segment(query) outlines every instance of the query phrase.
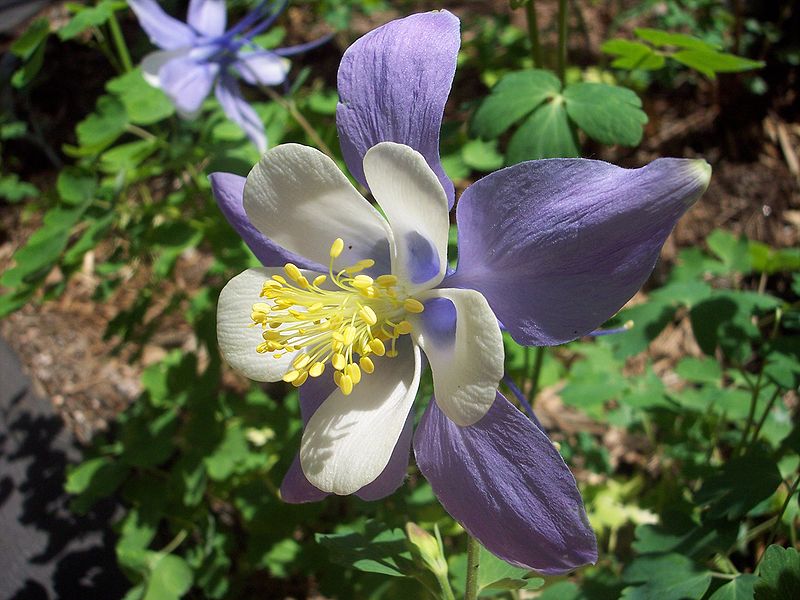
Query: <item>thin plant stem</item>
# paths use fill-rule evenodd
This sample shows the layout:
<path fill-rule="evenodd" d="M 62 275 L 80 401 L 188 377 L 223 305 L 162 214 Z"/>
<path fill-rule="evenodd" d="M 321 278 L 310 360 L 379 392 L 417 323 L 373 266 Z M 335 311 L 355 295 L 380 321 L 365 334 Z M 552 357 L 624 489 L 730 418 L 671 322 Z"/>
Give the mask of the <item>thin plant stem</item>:
<path fill-rule="evenodd" d="M 568 6 L 568 0 L 559 0 L 558 27 L 558 42 L 557 65 L 557 73 L 559 78 L 563 85 L 565 81 L 565 77 L 567 60 Z"/>
<path fill-rule="evenodd" d="M 755 417 L 756 408 L 761 389 L 763 370 L 759 372 L 755 385 L 752 388 L 751 400 L 748 415 L 742 435 L 736 447 L 733 452 L 732 456 L 737 456 L 741 450 L 746 448 L 745 443 L 747 439 Z"/>
<path fill-rule="evenodd" d="M 539 382 L 545 350 L 545 346 L 539 346 L 534 348 L 535 355 L 532 369 L 530 375 L 530 387 L 528 393 L 528 403 L 531 407 L 532 411 L 534 405 L 536 396 L 539 390 Z"/>
<path fill-rule="evenodd" d="M 108 21 L 112 39 L 122 66 L 125 72 L 130 72 L 133 68 L 132 61 L 118 21 L 114 12 L 112 11 Z"/>
<path fill-rule="evenodd" d="M 765 550 L 761 555 L 757 564 L 756 569 L 763 558 L 767 548 L 771 545 L 777 533 L 777 531 L 780 526 L 783 515 L 792 499 L 800 484 L 800 473 L 791 486 L 790 486 L 788 494 L 778 514 L 777 514 L 775 523 L 770 533 L 768 540 L 764 546 Z M 753 572 L 757 572 L 755 568 Z"/>
<path fill-rule="evenodd" d="M 465 593 L 464 600 L 476 600 L 478 595 L 478 577 L 480 565 L 480 548 L 476 539 L 467 533 L 467 564 Z"/>
<path fill-rule="evenodd" d="M 773 407 L 775 402 L 780 395 L 781 388 L 776 386 L 776 390 L 770 398 L 767 405 L 754 430 L 749 445 L 754 444 L 757 440 L 761 430 Z"/>
<path fill-rule="evenodd" d="M 311 125 L 297 108 L 293 100 L 287 100 L 269 87 L 262 86 L 259 88 L 273 100 L 287 110 L 294 119 L 319 149 L 332 159 L 335 160 L 335 155 Z"/>
<path fill-rule="evenodd" d="M 528 28 L 528 35 L 531 45 L 531 54 L 534 68 L 541 68 L 543 64 L 541 47 L 539 38 L 539 34 L 536 10 L 535 5 L 535 0 L 529 0 L 525 6 Z"/>

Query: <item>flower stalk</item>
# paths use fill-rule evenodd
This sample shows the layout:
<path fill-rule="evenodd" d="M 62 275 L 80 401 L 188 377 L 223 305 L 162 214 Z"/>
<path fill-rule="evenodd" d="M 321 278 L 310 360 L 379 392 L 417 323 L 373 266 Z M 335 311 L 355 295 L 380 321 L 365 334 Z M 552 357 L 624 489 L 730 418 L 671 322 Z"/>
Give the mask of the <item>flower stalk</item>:
<path fill-rule="evenodd" d="M 541 68 L 543 65 L 542 55 L 535 4 L 535 0 L 529 0 L 525 6 L 528 28 L 528 34 L 531 44 L 531 54 L 534 68 Z"/>
<path fill-rule="evenodd" d="M 480 547 L 478 541 L 467 533 L 467 563 L 465 593 L 465 600 L 476 600 L 479 591 L 478 584 L 478 578 L 480 566 Z"/>
<path fill-rule="evenodd" d="M 567 40 L 568 28 L 567 24 L 568 18 L 568 0 L 559 0 L 558 25 L 558 41 L 557 64 L 557 73 L 562 85 L 565 83 L 565 76 L 567 60 Z"/>
<path fill-rule="evenodd" d="M 125 73 L 132 71 L 133 69 L 133 64 L 117 18 L 115 12 L 112 11 L 108 21 L 112 39 L 118 55 L 122 67 Z"/>

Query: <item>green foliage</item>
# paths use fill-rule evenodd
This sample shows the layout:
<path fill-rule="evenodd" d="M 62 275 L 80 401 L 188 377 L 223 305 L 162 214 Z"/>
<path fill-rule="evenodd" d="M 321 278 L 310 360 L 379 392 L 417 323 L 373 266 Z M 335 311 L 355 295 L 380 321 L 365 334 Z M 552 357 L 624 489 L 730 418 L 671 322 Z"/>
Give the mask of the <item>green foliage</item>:
<path fill-rule="evenodd" d="M 633 31 L 640 41 L 633 41 L 621 39 L 615 39 L 605 42 L 601 48 L 603 52 L 615 57 L 612 63 L 613 67 L 630 71 L 639 70 L 654 71 L 665 67 L 668 58 L 697 71 L 712 79 L 719 73 L 743 72 L 763 67 L 764 63 L 722 52 L 719 48 L 700 39 L 686 34 L 669 32 L 650 28 L 638 28 Z"/>
<path fill-rule="evenodd" d="M 522 123 L 509 140 L 506 156 L 507 165 L 530 159 L 579 156 L 577 130 L 582 130 L 591 138 L 605 144 L 635 146 L 641 141 L 643 127 L 647 122 L 647 117 L 641 109 L 641 101 L 633 90 L 603 83 L 577 82 L 563 87 L 557 77 L 549 71 L 538 69 L 528 69 L 506 75 L 494 86 L 490 95 L 483 101 L 473 117 L 471 128 L 474 135 L 487 139 L 497 138 L 518 122 Z"/>

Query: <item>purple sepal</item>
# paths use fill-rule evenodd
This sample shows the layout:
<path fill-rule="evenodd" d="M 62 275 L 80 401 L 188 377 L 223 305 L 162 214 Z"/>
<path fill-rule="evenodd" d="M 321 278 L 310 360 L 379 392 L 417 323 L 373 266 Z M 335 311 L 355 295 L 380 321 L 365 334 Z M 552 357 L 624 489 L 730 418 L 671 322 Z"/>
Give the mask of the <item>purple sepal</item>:
<path fill-rule="evenodd" d="M 188 24 L 196 31 L 202 35 L 210 37 L 221 36 L 225 30 L 227 17 L 225 0 L 190 0 L 188 11 L 187 20 Z"/>
<path fill-rule="evenodd" d="M 220 67 L 215 63 L 203 62 L 202 57 L 199 61 L 194 57 L 205 49 L 195 49 L 188 56 L 171 59 L 157 71 L 161 87 L 174 103 L 177 109 L 183 116 L 192 117 L 199 111 L 204 100 L 208 96 Z"/>
<path fill-rule="evenodd" d="M 432 399 L 414 435 L 414 447 L 417 464 L 445 509 L 493 554 L 513 564 L 548 574 L 563 573 L 597 560 L 596 540 L 587 518 L 575 480 L 562 458 L 545 434 L 507 401 L 500 393 L 486 416 L 470 427 L 460 427 L 449 420 Z"/>
<path fill-rule="evenodd" d="M 264 266 L 273 267 L 279 267 L 291 262 L 302 268 L 325 272 L 327 269 L 286 250 L 268 239 L 252 225 L 243 208 L 243 194 L 246 178 L 237 175 L 221 172 L 217 172 L 209 175 L 213 193 L 220 209 L 227 220 L 245 242 L 254 254 Z"/>
<path fill-rule="evenodd" d="M 227 117 L 234 122 L 238 124 L 262 154 L 267 148 L 267 141 L 263 124 L 255 110 L 244 100 L 238 83 L 235 78 L 227 74 L 223 74 L 215 86 L 215 94 Z"/>
<path fill-rule="evenodd" d="M 413 427 L 413 410 L 408 415 L 405 425 L 386 468 L 373 482 L 360 489 L 356 494 L 363 500 L 372 501 L 380 499 L 393 493 L 402 485 L 407 471 Z M 330 494 L 318 489 L 309 482 L 303 473 L 300 464 L 299 455 L 296 455 L 282 482 L 280 489 L 282 500 L 291 503 L 317 502 Z M 301 417 L 305 425 L 314 413 L 335 388 L 332 378 L 326 373 L 318 378 L 308 379 L 299 390 Z"/>
<path fill-rule="evenodd" d="M 194 32 L 184 23 L 168 15 L 155 0 L 129 0 L 128 4 L 136 15 L 141 26 L 155 45 L 165 50 L 172 50 L 193 45 L 196 39 Z"/>
<path fill-rule="evenodd" d="M 600 161 L 580 159 L 556 159 L 525 162 L 490 174 L 469 187 L 462 196 L 457 207 L 459 262 L 455 273 L 442 282 L 441 287 L 475 288 L 485 296 L 496 315 L 516 341 L 523 345 L 556 345 L 590 333 L 614 314 L 642 286 L 654 267 L 661 248 L 678 219 L 706 189 L 711 168 L 703 161 L 665 158 L 638 169 L 625 169 Z"/>
<path fill-rule="evenodd" d="M 460 24 L 458 18 L 447 11 L 436 11 L 411 16 L 391 22 L 368 33 L 351 45 L 343 56 L 338 73 L 338 87 L 340 99 L 336 115 L 343 156 L 351 174 L 366 186 L 362 163 L 365 153 L 380 141 L 390 141 L 407 145 L 420 152 L 441 181 L 451 207 L 454 200 L 454 186 L 443 170 L 439 155 L 439 135 L 444 109 L 453 80 L 460 41 Z"/>

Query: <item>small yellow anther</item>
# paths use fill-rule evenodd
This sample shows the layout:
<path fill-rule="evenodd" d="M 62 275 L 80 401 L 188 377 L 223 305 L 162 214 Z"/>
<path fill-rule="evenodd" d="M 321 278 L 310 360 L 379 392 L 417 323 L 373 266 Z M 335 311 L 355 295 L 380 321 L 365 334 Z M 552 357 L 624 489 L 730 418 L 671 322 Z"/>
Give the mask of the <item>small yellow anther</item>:
<path fill-rule="evenodd" d="M 368 374 L 373 373 L 375 368 L 372 360 L 368 357 L 362 357 L 359 361 L 360 366 L 363 371 Z"/>
<path fill-rule="evenodd" d="M 350 377 L 354 385 L 358 384 L 361 380 L 361 371 L 358 365 L 354 363 L 352 363 L 347 366 L 346 372 Z"/>
<path fill-rule="evenodd" d="M 292 370 L 283 375 L 282 380 L 285 382 L 290 383 L 294 381 L 300 376 L 300 372 L 297 370 Z"/>
<path fill-rule="evenodd" d="M 378 285 L 382 287 L 390 287 L 396 285 L 398 282 L 398 278 L 393 275 L 384 274 L 386 275 L 381 275 L 375 280 Z"/>
<path fill-rule="evenodd" d="M 403 320 L 395 327 L 395 332 L 399 335 L 403 335 L 407 334 L 411 332 L 413 328 L 410 322 Z"/>
<path fill-rule="evenodd" d="M 346 361 L 344 356 L 338 352 L 332 355 L 331 362 L 332 366 L 337 370 L 340 371 L 344 369 L 346 365 Z"/>
<path fill-rule="evenodd" d="M 420 313 L 424 311 L 424 305 L 416 299 L 412 298 L 408 298 L 404 301 L 403 305 L 406 311 L 412 313 Z"/>
<path fill-rule="evenodd" d="M 303 385 L 307 379 L 308 379 L 309 375 L 308 371 L 302 371 L 298 377 L 298 378 L 291 382 L 291 384 L 295 387 L 299 387 Z"/>
<path fill-rule="evenodd" d="M 366 275 L 358 275 L 352 279 L 351 285 L 356 289 L 365 290 L 371 286 L 372 286 L 374 280 L 370 277 Z"/>
<path fill-rule="evenodd" d="M 377 316 L 372 308 L 368 306 L 362 306 L 359 310 L 359 315 L 364 322 L 371 326 L 377 324 Z"/>
<path fill-rule="evenodd" d="M 297 281 L 303 276 L 298 267 L 292 263 L 285 263 L 284 270 L 286 273 L 292 280 Z"/>
<path fill-rule="evenodd" d="M 369 345 L 373 353 L 374 353 L 378 356 L 383 356 L 386 351 L 385 345 L 383 343 L 380 339 L 376 338 L 370 341 Z"/>
<path fill-rule="evenodd" d="M 317 302 L 308 307 L 308 312 L 314 312 L 319 310 L 323 307 L 323 303 L 319 302 Z"/>
<path fill-rule="evenodd" d="M 311 357 L 307 354 L 303 353 L 296 358 L 293 362 L 293 366 L 297 369 L 302 369 L 308 365 L 311 361 Z"/>
<path fill-rule="evenodd" d="M 390 358 L 393 358 L 398 356 L 398 351 L 394 348 L 386 352 L 386 356 Z"/>
<path fill-rule="evenodd" d="M 318 377 L 324 372 L 325 368 L 325 364 L 321 362 L 316 362 L 309 368 L 308 372 L 311 377 Z"/>
<path fill-rule="evenodd" d="M 359 261 L 353 265 L 345 268 L 345 271 L 351 274 L 357 273 L 367 268 L 371 268 L 375 263 L 375 261 L 371 259 L 364 259 Z"/>
<path fill-rule="evenodd" d="M 336 238 L 333 243 L 330 250 L 330 257 L 333 259 L 338 258 L 341 254 L 344 248 L 344 241 L 340 238 Z"/>
<path fill-rule="evenodd" d="M 354 342 L 357 331 L 356 328 L 352 326 L 348 326 L 344 332 L 344 345 L 349 346 Z"/>
<path fill-rule="evenodd" d="M 342 372 L 340 371 L 334 371 L 333 375 L 334 383 L 338 386 L 340 386 L 340 384 L 342 376 Z"/>
<path fill-rule="evenodd" d="M 278 283 L 285 285 L 287 284 L 286 279 L 280 275 L 276 274 L 272 276 L 272 279 Z"/>
<path fill-rule="evenodd" d="M 353 390 L 354 383 L 349 375 L 343 375 L 340 379 L 338 384 L 343 394 L 347 396 L 351 394 Z"/>
<path fill-rule="evenodd" d="M 317 287 L 324 283 L 327 279 L 327 275 L 318 275 L 313 281 L 313 286 Z"/>

